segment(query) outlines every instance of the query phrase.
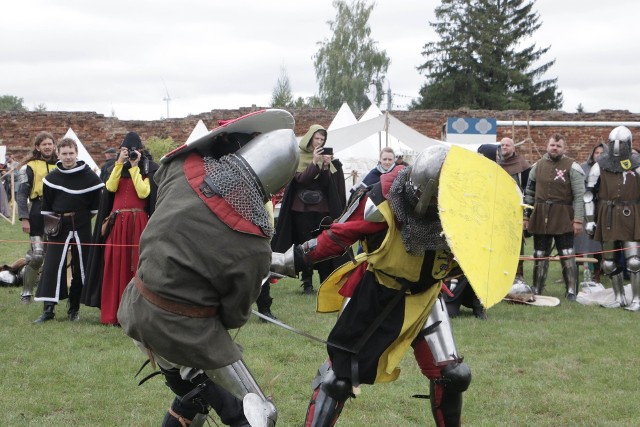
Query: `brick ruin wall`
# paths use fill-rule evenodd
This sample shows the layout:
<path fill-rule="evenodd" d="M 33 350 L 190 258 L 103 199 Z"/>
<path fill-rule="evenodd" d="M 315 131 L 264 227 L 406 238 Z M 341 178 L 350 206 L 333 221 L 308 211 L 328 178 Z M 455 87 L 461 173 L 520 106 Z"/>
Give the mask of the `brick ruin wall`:
<path fill-rule="evenodd" d="M 109 147 L 118 147 L 127 132 L 132 131 L 139 133 L 143 141 L 150 137 L 170 137 L 179 144 L 185 141 L 200 119 L 208 129 L 216 128 L 218 120 L 231 119 L 253 111 L 259 108 L 242 108 L 234 110 L 216 110 L 183 118 L 176 118 L 151 121 L 139 121 L 121 120 L 91 112 L 0 112 L 0 145 L 6 145 L 8 154 L 15 154 L 18 160 L 31 151 L 33 139 L 38 132 L 45 130 L 51 132 L 58 140 L 71 127 L 100 166 L 103 160 L 102 152 Z M 441 140 L 442 126 L 449 117 L 491 117 L 501 121 L 623 122 L 640 122 L 640 114 L 616 110 L 604 110 L 597 113 L 567 113 L 560 111 L 497 111 L 460 109 L 448 110 L 390 111 L 393 116 L 424 135 Z M 564 135 L 568 143 L 568 155 L 580 162 L 585 161 L 595 144 L 605 141 L 613 126 L 498 126 L 497 139 L 507 136 L 512 137 L 517 142 L 530 138 L 532 142 L 521 145 L 517 150 L 534 163 L 544 152 L 549 136 L 557 132 Z M 317 123 L 328 127 L 336 113 L 327 109 L 290 109 L 296 121 L 295 135 L 303 135 L 310 125 Z M 640 139 L 640 127 L 631 127 L 636 147 Z"/>

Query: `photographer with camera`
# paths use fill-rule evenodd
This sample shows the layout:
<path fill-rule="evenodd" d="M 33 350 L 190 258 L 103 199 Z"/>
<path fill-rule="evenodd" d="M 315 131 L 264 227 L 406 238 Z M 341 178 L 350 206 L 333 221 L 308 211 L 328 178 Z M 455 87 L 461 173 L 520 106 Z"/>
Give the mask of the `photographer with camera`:
<path fill-rule="evenodd" d="M 101 308 L 101 323 L 115 326 L 118 322 L 116 315 L 124 289 L 135 274 L 138 262 L 138 246 L 140 237 L 154 208 L 157 189 L 152 177 L 159 166 L 144 151 L 142 142 L 137 132 L 129 132 L 125 137 L 119 149 L 117 160 L 106 182 L 94 231 L 93 241 L 104 245 L 92 246 L 89 265 L 89 279 L 81 301 L 86 305 Z"/>

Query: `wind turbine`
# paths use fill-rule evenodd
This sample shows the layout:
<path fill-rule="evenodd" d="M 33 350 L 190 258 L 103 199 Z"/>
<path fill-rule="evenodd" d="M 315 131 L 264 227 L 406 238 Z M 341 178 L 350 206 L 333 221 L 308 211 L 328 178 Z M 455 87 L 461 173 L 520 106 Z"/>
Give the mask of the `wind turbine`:
<path fill-rule="evenodd" d="M 168 91 L 168 89 L 164 81 L 165 80 L 161 78 L 164 86 L 165 87 L 166 95 L 163 99 L 167 104 L 167 113 L 166 118 L 169 118 L 169 106 L 170 102 L 172 99 Z"/>

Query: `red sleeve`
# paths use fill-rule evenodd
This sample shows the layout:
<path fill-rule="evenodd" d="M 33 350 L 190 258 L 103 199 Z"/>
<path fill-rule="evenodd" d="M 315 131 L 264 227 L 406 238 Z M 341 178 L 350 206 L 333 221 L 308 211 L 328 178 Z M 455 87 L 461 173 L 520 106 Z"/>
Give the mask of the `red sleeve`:
<path fill-rule="evenodd" d="M 372 222 L 364 219 L 364 209 L 367 197 L 363 197 L 355 211 L 351 215 L 344 223 L 333 223 L 328 230 L 323 231 L 317 238 L 317 247 L 307 255 L 313 262 L 339 256 L 345 252 L 345 248 L 350 246 L 367 235 L 377 233 L 386 230 L 388 227 L 386 222 Z"/>

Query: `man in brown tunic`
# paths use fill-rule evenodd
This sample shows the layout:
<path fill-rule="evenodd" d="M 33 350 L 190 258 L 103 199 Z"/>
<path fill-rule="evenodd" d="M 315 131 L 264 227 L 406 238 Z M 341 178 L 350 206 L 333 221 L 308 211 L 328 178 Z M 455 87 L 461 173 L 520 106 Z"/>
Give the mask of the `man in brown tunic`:
<path fill-rule="evenodd" d="M 585 190 L 583 169 L 573 159 L 565 155 L 566 143 L 563 135 L 555 134 L 548 141 L 547 152 L 532 168 L 529 174 L 524 200 L 526 204 L 533 206 L 533 211 L 525 209 L 524 225 L 534 237 L 534 271 L 533 275 L 534 289 L 537 294 L 542 294 L 548 271 L 548 261 L 554 240 L 559 255 L 566 289 L 566 298 L 570 301 L 576 301 L 578 277 L 573 245 L 574 236 L 583 231 L 584 203 L 583 198 Z"/>
<path fill-rule="evenodd" d="M 587 233 L 593 236 L 594 240 L 602 242 L 604 252 L 603 257 L 603 270 L 611 279 L 615 300 L 605 307 L 623 307 L 630 311 L 640 311 L 640 208 L 640 159 L 631 152 L 632 135 L 628 127 L 620 126 L 612 130 L 609 136 L 609 150 L 598 158 L 597 163 L 592 166 L 587 181 L 587 189 L 585 193 L 585 201 L 587 224 Z M 631 280 L 632 298 L 631 304 L 627 304 L 624 288 L 622 267 L 615 257 L 615 250 L 623 250 Z"/>

